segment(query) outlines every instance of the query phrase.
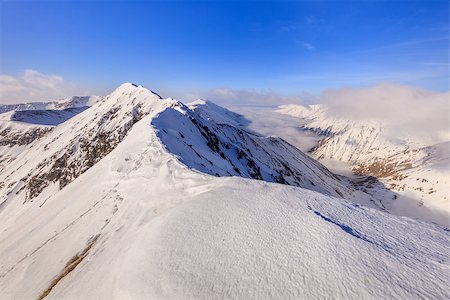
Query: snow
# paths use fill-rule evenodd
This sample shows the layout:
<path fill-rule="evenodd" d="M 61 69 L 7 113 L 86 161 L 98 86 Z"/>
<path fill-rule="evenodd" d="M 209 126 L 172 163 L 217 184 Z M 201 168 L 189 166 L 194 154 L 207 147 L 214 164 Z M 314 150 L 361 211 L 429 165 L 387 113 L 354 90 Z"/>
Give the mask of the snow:
<path fill-rule="evenodd" d="M 248 121 L 242 116 L 225 108 L 221 107 L 210 101 L 199 99 L 186 105 L 195 112 L 201 117 L 207 120 L 212 120 L 218 124 L 227 124 L 235 127 L 248 125 Z"/>
<path fill-rule="evenodd" d="M 313 147 L 312 156 L 333 169 L 336 160 L 350 165 L 354 172 L 375 176 L 387 187 L 407 200 L 402 203 L 392 203 L 390 212 L 403 214 L 414 211 L 410 216 L 417 217 L 416 209 L 417 205 L 428 211 L 435 211 L 437 215 L 443 215 L 443 217 L 430 218 L 436 222 L 449 225 L 450 213 L 449 197 L 450 191 L 450 169 L 447 164 L 450 159 L 450 148 L 448 142 L 434 145 L 425 140 L 410 136 L 399 136 L 394 140 L 386 134 L 386 125 L 379 121 L 369 120 L 350 120 L 329 116 L 326 105 L 305 106 L 292 104 L 281 106 L 275 111 L 284 115 L 294 116 L 299 119 L 298 124 L 304 131 L 312 132 L 322 139 Z M 413 205 L 408 208 L 408 204 Z"/>
<path fill-rule="evenodd" d="M 0 120 L 3 121 L 18 122 L 30 124 L 42 125 L 55 126 L 60 124 L 88 108 L 86 105 L 85 107 L 69 108 L 62 110 L 29 110 L 8 112 L 0 115 Z M 4 119 L 9 118 L 9 121 Z"/>
<path fill-rule="evenodd" d="M 285 181 L 289 184 L 303 187 L 330 195 L 339 196 L 343 194 L 352 197 L 349 188 L 325 168 L 294 147 L 280 139 L 260 137 L 228 125 L 218 124 L 211 118 L 207 121 L 180 104 L 179 110 L 167 109 L 159 113 L 152 122 L 162 143 L 169 152 L 177 156 L 179 160 L 191 168 L 207 174 L 222 176 L 237 176 L 260 179 L 274 182 Z"/>
<path fill-rule="evenodd" d="M 90 105 L 91 106 L 103 99 L 97 96 L 91 96 L 87 97 L 72 97 L 51 102 L 41 102 L 7 105 L 0 105 L 0 136 L 4 138 L 0 142 L 0 171 L 4 169 L 6 162 L 10 163 L 16 159 L 20 153 L 29 149 L 31 143 L 36 139 L 48 133 L 55 126 L 64 122 L 87 109 Z"/>
<path fill-rule="evenodd" d="M 135 87 L 131 84 L 123 84 L 108 96 L 90 108 L 76 115 L 60 125 L 55 127 L 42 138 L 36 140 L 25 147 L 20 148 L 12 157 L 13 161 L 5 166 L 3 171 L 0 175 L 0 179 L 4 186 L 0 201 L 6 203 L 13 201 L 23 202 L 32 200 L 30 186 L 30 181 L 37 179 L 43 183 L 39 186 L 45 188 L 46 181 L 42 177 L 51 172 L 64 179 L 70 181 L 88 168 L 114 147 L 124 137 L 126 133 L 139 118 L 162 103 L 158 102 L 159 96 L 142 87 Z M 60 157 L 65 165 L 62 171 L 55 161 Z M 26 127 L 31 125 L 26 123 L 14 122 L 14 126 Z M 29 187 L 24 190 L 20 187 L 24 183 Z M 47 182 L 50 187 L 55 182 Z M 11 189 L 6 188 L 11 185 Z"/>
<path fill-rule="evenodd" d="M 91 106 L 98 102 L 102 100 L 102 97 L 96 96 L 85 96 L 83 97 L 76 96 L 49 102 L 35 102 L 18 104 L 0 105 L 0 114 L 11 111 L 41 110 L 63 110 L 69 108 L 79 108 L 87 106 Z"/>
<path fill-rule="evenodd" d="M 129 126 L 129 130 L 113 149 L 62 189 L 53 183 L 31 202 L 23 202 L 19 185 L 0 205 L 0 289 L 4 299 L 36 299 L 47 290 L 46 299 L 247 299 L 314 298 L 369 299 L 392 298 L 415 299 L 449 299 L 449 230 L 438 225 L 393 215 L 303 188 L 232 176 L 218 177 L 194 169 L 171 150 L 161 134 L 166 130 L 174 139 L 178 132 L 173 130 L 195 131 L 188 122 L 190 116 L 201 118 L 177 101 L 161 98 L 145 88 L 125 83 L 100 102 L 56 127 L 47 135 L 35 141 L 29 151 L 22 153 L 0 176 L 1 181 L 17 180 L 30 172 L 36 172 L 38 163 L 69 147 L 73 163 L 82 162 L 83 152 L 77 147 L 80 136 L 94 138 L 101 132 L 115 137 L 122 128 Z M 196 133 L 191 142 L 199 149 L 204 140 Z M 80 256 L 79 263 L 68 273 L 67 264 Z M 315 177 L 327 174 L 317 167 Z M 206 147 L 203 155 L 212 155 Z M 229 125 L 214 124 L 222 129 Z M 223 134 L 231 138 L 231 131 Z M 42 150 L 48 143 L 49 151 Z M 139 120 L 132 117 L 143 114 Z"/>
<path fill-rule="evenodd" d="M 440 227 L 390 215 L 354 205 L 345 201 L 302 189 L 237 178 L 215 178 L 190 171 L 165 152 L 152 131 L 148 116 L 136 124 L 124 141 L 113 152 L 40 208 L 27 212 L 12 226 L 2 229 L 2 265 L 0 286 L 5 297 L 36 298 L 72 256 L 82 249 L 91 237 L 100 236 L 86 259 L 51 291 L 47 299 L 100 298 L 205 298 L 306 298 L 333 297 L 350 299 L 392 297 L 411 299 L 421 297 L 447 298 L 448 254 L 448 232 Z"/>
<path fill-rule="evenodd" d="M 432 265 L 437 268 L 429 272 L 429 261 L 442 262 L 447 258 L 439 252 L 431 251 L 416 239 L 421 230 L 400 238 L 397 234 L 408 228 L 410 224 L 384 218 L 335 199 L 328 199 L 310 192 L 287 189 L 264 184 L 234 181 L 175 208 L 152 230 L 150 235 L 145 234 L 131 251 L 144 248 L 148 250 L 133 258 L 134 263 L 130 267 L 130 273 L 149 255 L 152 259 L 141 283 L 150 282 L 148 291 L 150 296 L 177 299 L 186 298 L 203 298 L 212 299 L 225 297 L 235 299 L 263 298 L 283 299 L 292 298 L 308 299 L 329 298 L 355 299 L 396 298 L 411 299 L 417 296 L 447 298 L 445 273 L 449 270 L 442 264 Z M 444 249 L 447 242 L 445 234 L 435 232 L 430 243 Z M 367 218 L 373 221 L 367 224 Z"/>

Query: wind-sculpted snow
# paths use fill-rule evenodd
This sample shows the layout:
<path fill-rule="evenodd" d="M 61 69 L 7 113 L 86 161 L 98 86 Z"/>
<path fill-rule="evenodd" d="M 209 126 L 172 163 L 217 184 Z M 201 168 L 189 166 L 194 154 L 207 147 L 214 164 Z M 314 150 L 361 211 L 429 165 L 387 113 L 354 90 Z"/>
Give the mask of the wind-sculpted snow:
<path fill-rule="evenodd" d="M 219 298 L 223 295 L 232 299 L 291 299 L 390 299 L 446 299 L 449 295 L 447 286 L 448 264 L 448 232 L 437 226 L 430 231 L 407 219 L 401 219 L 309 192 L 254 183 L 250 184 L 233 182 L 235 189 L 225 184 L 218 189 L 176 208 L 151 232 L 155 235 L 144 238 L 133 250 L 149 245 L 151 250 L 145 254 L 153 257 L 150 270 L 141 282 L 148 280 L 152 283 L 147 290 L 153 295 L 171 298 Z M 145 256 L 141 255 L 134 259 L 131 268 L 136 267 Z M 441 249 L 437 251 L 428 249 L 427 243 Z M 431 263 L 436 270 L 429 270 Z"/>
<path fill-rule="evenodd" d="M 449 230 L 436 225 L 398 217 L 305 189 L 257 180 L 234 177 L 216 177 L 193 171 L 165 149 L 152 121 L 156 119 L 173 120 L 157 113 L 168 111 L 185 111 L 178 103 L 168 100 L 164 106 L 150 109 L 149 114 L 134 124 L 120 143 L 107 155 L 60 191 L 55 192 L 48 200 L 37 197 L 38 206 L 23 205 L 16 200 L 0 210 L 0 288 L 3 299 L 35 299 L 43 296 L 47 299 L 333 299 L 449 299 Z M 196 129 L 187 113 L 183 119 L 187 131 Z"/>

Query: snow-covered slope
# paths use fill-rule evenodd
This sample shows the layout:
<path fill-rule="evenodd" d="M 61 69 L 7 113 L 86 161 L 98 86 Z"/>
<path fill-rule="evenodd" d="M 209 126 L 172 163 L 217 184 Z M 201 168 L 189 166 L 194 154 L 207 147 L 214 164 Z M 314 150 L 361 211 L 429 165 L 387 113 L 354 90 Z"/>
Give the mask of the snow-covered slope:
<path fill-rule="evenodd" d="M 362 161 L 371 163 L 390 155 L 396 154 L 400 151 L 407 149 L 414 141 L 407 138 L 395 141 L 389 140 L 383 135 L 384 127 L 382 123 L 374 120 L 367 120 L 363 122 L 353 120 L 336 118 L 327 114 L 327 107 L 322 105 L 317 105 L 305 106 L 292 104 L 280 106 L 277 112 L 299 117 L 307 122 L 301 127 L 305 130 L 324 137 L 317 147 L 311 150 L 320 159 L 334 159 L 344 161 L 353 162 Z"/>
<path fill-rule="evenodd" d="M 22 202 L 31 201 L 38 196 L 49 197 L 72 181 L 109 153 L 124 137 L 133 124 L 149 112 L 154 105 L 158 105 L 160 97 L 148 90 L 131 84 L 124 84 L 109 95 L 88 109 L 57 126 L 43 137 L 34 141 L 28 147 L 28 151 L 24 151 L 11 163 L 5 166 L 0 178 L 3 185 L 1 190 L 3 195 L 1 201 L 3 205 L 10 201 Z"/>
<path fill-rule="evenodd" d="M 21 123 L 41 125 L 55 126 L 60 124 L 66 121 L 72 117 L 88 108 L 88 106 L 83 106 L 85 107 L 68 108 L 60 110 L 35 110 L 13 111 L 1 114 L 0 115 L 0 119 L 3 121 L 21 122 Z"/>
<path fill-rule="evenodd" d="M 211 120 L 218 124 L 227 124 L 236 127 L 244 126 L 248 124 L 248 122 L 243 116 L 239 114 L 222 107 L 210 101 L 200 99 L 187 104 L 188 107 L 201 117 L 209 121 Z"/>
<path fill-rule="evenodd" d="M 43 136 L 52 130 L 53 127 L 64 122 L 75 115 L 83 111 L 89 107 L 102 100 L 102 97 L 96 96 L 91 96 L 81 97 L 76 96 L 50 102 L 37 102 L 20 104 L 0 105 L 0 171 L 4 169 L 6 164 L 14 161 L 21 152 L 26 150 L 33 141 Z"/>
<path fill-rule="evenodd" d="M 296 116 L 301 119 L 303 130 L 314 133 L 323 137 L 315 147 L 310 151 L 316 159 L 323 160 L 332 159 L 350 163 L 354 172 L 358 174 L 374 176 L 380 180 L 389 188 L 395 192 L 418 200 L 417 204 L 434 209 L 450 212 L 449 200 L 450 186 L 450 169 L 448 163 L 450 159 L 450 148 L 448 142 L 436 145 L 430 144 L 425 141 L 409 136 L 400 135 L 395 141 L 386 134 L 385 124 L 373 120 L 357 121 L 337 118 L 329 115 L 326 106 L 318 105 L 311 106 L 291 105 L 280 106 L 277 111 L 281 113 Z"/>
<path fill-rule="evenodd" d="M 42 137 L 53 129 L 53 127 L 64 122 L 88 108 L 88 106 L 82 107 L 70 108 L 59 110 L 37 110 L 11 111 L 0 114 L 0 172 L 4 169 L 7 164 L 11 164 L 21 152 L 28 150 L 32 142 Z"/>
<path fill-rule="evenodd" d="M 91 106 L 100 101 L 101 101 L 102 97 L 96 96 L 85 96 L 81 97 L 77 96 L 66 98 L 54 101 L 48 102 L 32 102 L 28 103 L 16 104 L 0 105 L 0 114 L 10 111 L 38 110 L 61 110 L 69 108 L 78 108 L 87 106 Z"/>
<path fill-rule="evenodd" d="M 161 99 L 142 87 L 124 85 L 108 96 L 102 104 L 96 105 L 55 128 L 50 134 L 34 143 L 44 157 L 52 156 L 41 149 L 52 136 L 48 149 L 65 148 L 65 143 L 80 144 L 77 132 L 91 132 L 91 127 L 114 137 L 114 147 L 108 152 L 96 152 L 102 158 L 72 180 L 61 191 L 55 190 L 48 197 L 36 196 L 34 204 L 10 201 L 0 207 L 0 289 L 5 299 L 158 299 L 240 299 L 321 298 L 364 299 L 396 298 L 411 299 L 445 299 L 450 296 L 447 279 L 449 275 L 448 230 L 436 225 L 395 216 L 302 188 L 237 177 L 218 177 L 194 171 L 169 151 L 161 132 L 174 130 L 166 120 L 186 122 L 186 131 L 201 131 L 190 117 L 200 118 L 172 99 Z M 83 146 L 66 153 L 69 160 L 85 163 Z M 93 131 L 88 137 L 94 139 L 92 145 L 100 142 Z M 23 161 L 37 159 L 23 154 L 19 159 Z M 126 123 L 130 127 L 118 141 Z"/>

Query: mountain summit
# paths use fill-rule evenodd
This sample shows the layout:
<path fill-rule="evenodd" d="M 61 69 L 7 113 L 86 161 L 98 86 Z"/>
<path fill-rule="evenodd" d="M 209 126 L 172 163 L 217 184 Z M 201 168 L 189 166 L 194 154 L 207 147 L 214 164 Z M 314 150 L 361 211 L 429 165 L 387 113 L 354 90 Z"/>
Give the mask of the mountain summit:
<path fill-rule="evenodd" d="M 282 139 L 258 136 L 239 127 L 242 117 L 208 102 L 198 102 L 188 106 L 171 98 L 163 99 L 148 89 L 128 83 L 122 85 L 109 95 L 58 125 L 44 126 L 47 130 L 21 146 L 19 154 L 9 156 L 0 175 L 1 186 L 0 215 L 0 287 L 3 297 L 10 299 L 134 298 L 209 299 L 224 298 L 327 298 L 340 297 L 348 299 L 373 298 L 448 298 L 448 229 L 434 224 L 399 217 L 358 204 L 379 201 L 347 178 L 336 175 Z M 4 118 L 1 124 L 19 129 L 20 121 Z M 17 145 L 2 144 L 3 154 Z"/>

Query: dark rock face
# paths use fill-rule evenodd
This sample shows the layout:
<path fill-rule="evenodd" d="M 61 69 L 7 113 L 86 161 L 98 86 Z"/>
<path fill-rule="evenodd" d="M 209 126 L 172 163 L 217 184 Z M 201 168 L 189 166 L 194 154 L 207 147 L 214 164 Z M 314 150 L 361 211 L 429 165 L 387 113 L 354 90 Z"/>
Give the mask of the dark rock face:
<path fill-rule="evenodd" d="M 30 200 L 41 194 L 44 189 L 52 183 L 59 182 L 59 189 L 62 189 L 90 168 L 107 155 L 121 142 L 133 125 L 141 119 L 144 115 L 139 104 L 134 106 L 130 113 L 125 114 L 122 120 L 121 125 L 109 131 L 97 131 L 97 127 L 86 132 L 81 131 L 77 138 L 73 140 L 67 145 L 62 153 L 55 154 L 49 159 L 42 161 L 38 166 L 38 173 L 27 178 L 23 178 L 26 189 L 26 200 Z M 117 107 L 105 112 L 97 123 L 98 128 L 99 127 L 116 118 L 119 107 Z"/>
<path fill-rule="evenodd" d="M 42 170 L 53 162 L 50 168 L 47 172 L 40 173 L 30 178 L 27 184 L 27 198 L 32 199 L 39 195 L 51 182 L 59 182 L 59 189 L 63 188 L 91 167 L 105 156 L 111 152 L 120 141 L 118 140 L 110 139 L 108 134 L 104 133 L 101 133 L 92 140 L 88 140 L 84 138 L 80 139 L 78 158 L 72 159 L 75 154 L 71 149 L 67 150 L 63 155 L 58 158 L 55 156 L 49 161 L 44 162 L 41 166 Z"/>
<path fill-rule="evenodd" d="M 202 136 L 205 138 L 207 146 L 210 148 L 212 152 L 218 155 L 229 163 L 233 171 L 240 176 L 244 176 L 246 172 L 250 178 L 263 180 L 259 167 L 251 157 L 253 156 L 248 149 L 241 149 L 231 142 L 222 139 L 216 134 L 213 132 L 218 128 L 213 128 L 214 126 L 232 128 L 238 131 L 242 138 L 244 133 L 240 129 L 236 129 L 226 124 L 210 124 L 211 129 L 204 120 L 192 115 L 190 119 Z M 247 171 L 243 174 L 241 171 L 224 152 L 224 150 L 234 149 L 237 154 L 238 160 L 243 161 Z M 214 175 L 219 176 L 219 173 L 214 173 Z"/>
<path fill-rule="evenodd" d="M 21 146 L 29 144 L 43 136 L 53 129 L 50 127 L 46 127 L 42 128 L 33 128 L 25 132 L 14 132 L 9 128 L 3 129 L 5 130 L 0 131 L 0 146 L 14 146 L 16 145 Z"/>
<path fill-rule="evenodd" d="M 201 172 L 216 176 L 237 176 L 313 189 L 339 197 L 346 194 L 339 189 L 346 190 L 339 178 L 296 148 L 283 140 L 278 138 L 259 136 L 228 124 L 219 124 L 210 119 L 203 118 L 186 107 L 181 107 L 181 111 L 168 109 L 162 112 L 152 121 L 152 125 L 157 129 L 157 135 L 167 150 L 175 155 L 186 165 Z M 321 189 L 328 181 L 333 182 L 334 188 Z"/>

